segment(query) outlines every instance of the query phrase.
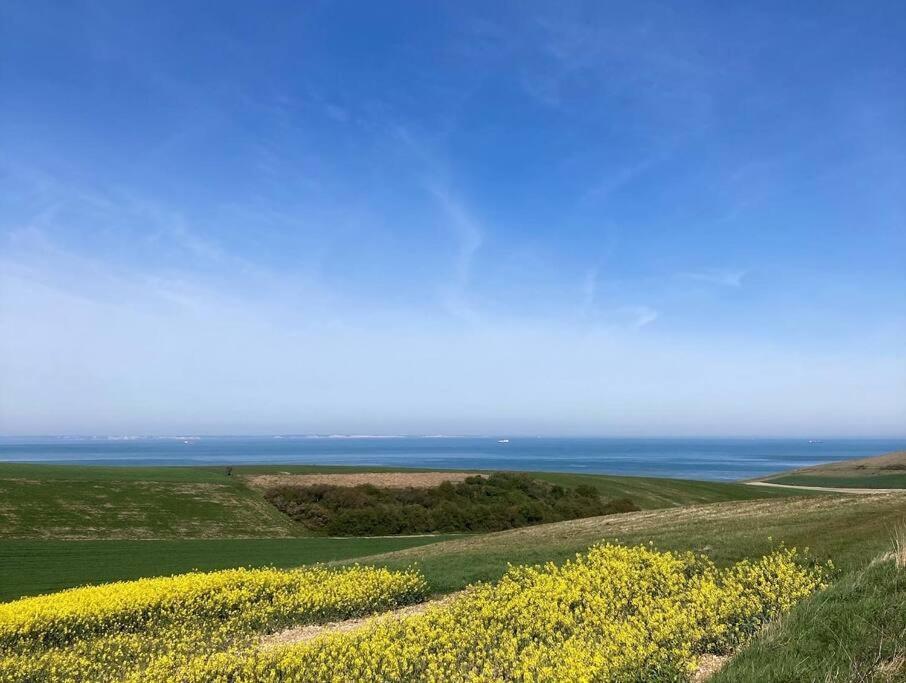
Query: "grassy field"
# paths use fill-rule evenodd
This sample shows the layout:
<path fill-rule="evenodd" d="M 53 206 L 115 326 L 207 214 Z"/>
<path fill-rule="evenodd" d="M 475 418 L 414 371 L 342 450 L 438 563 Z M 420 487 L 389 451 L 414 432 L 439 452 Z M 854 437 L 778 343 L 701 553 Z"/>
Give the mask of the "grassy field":
<path fill-rule="evenodd" d="M 139 541 L 50 541 L 0 540 L 0 601 L 92 583 L 131 579 L 190 571 L 260 566 L 292 567 L 319 562 L 328 562 L 411 547 L 446 539 L 451 536 L 418 537 L 333 539 L 326 538 L 181 540 Z"/>
<path fill-rule="evenodd" d="M 854 571 L 891 546 L 895 529 L 906 517 L 906 493 L 857 496 L 842 494 L 755 501 L 729 502 L 583 519 L 457 539 L 392 553 L 365 560 L 397 568 L 417 563 L 435 590 L 445 592 L 456 590 L 473 581 L 497 579 L 509 564 L 532 564 L 550 561 L 559 562 L 601 540 L 632 544 L 653 542 L 661 550 L 691 550 L 706 553 L 719 564 L 726 564 L 748 557 L 762 556 L 780 543 L 810 550 L 819 560 L 832 559 L 842 571 Z"/>
<path fill-rule="evenodd" d="M 803 494 L 802 492 L 773 489 L 767 497 L 756 487 L 738 483 L 713 482 L 649 477 L 622 477 L 616 476 L 537 472 L 531 474 L 541 479 L 567 486 L 590 485 L 598 489 L 607 498 L 630 498 L 640 509 L 649 510 L 715 502 L 750 500 L 768 498 L 784 498 Z"/>
<path fill-rule="evenodd" d="M 899 451 L 873 457 L 846 460 L 794 470 L 777 474 L 762 480 L 774 483 L 801 486 L 816 486 L 858 488 L 906 488 L 906 451 Z"/>
<path fill-rule="evenodd" d="M 0 525 L 4 538 L 92 539 L 221 538 L 289 537 L 304 535 L 303 531 L 254 492 L 237 483 L 209 483 L 126 480 L 52 479 L 0 479 Z"/>
<path fill-rule="evenodd" d="M 0 463 L 0 599 L 97 582 L 164 574 L 180 571 L 266 564 L 286 565 L 358 557 L 427 543 L 437 539 L 307 539 L 305 529 L 274 509 L 259 492 L 246 485 L 244 475 L 281 472 L 304 473 L 326 472 L 389 471 L 393 469 L 303 466 L 237 467 L 229 477 L 221 467 L 106 467 L 45 465 Z M 768 497 L 786 500 L 793 492 L 730 484 L 662 479 L 569 474 L 536 473 L 539 478 L 570 486 L 590 483 L 608 498 L 628 497 L 645 509 L 670 508 L 690 504 Z"/>
<path fill-rule="evenodd" d="M 472 582 L 498 579 L 509 565 L 560 562 L 604 539 L 625 544 L 652 543 L 659 549 L 703 552 L 722 565 L 768 553 L 781 544 L 806 549 L 818 560 L 833 559 L 839 574 L 832 588 L 802 603 L 788 618 L 769 628 L 733 660 L 714 681 L 887 680 L 873 675 L 899 660 L 906 606 L 906 572 L 872 560 L 891 550 L 896 529 L 906 521 L 906 493 L 862 495 L 805 492 L 730 484 L 661 479 L 534 472 L 536 477 L 568 486 L 590 484 L 608 498 L 629 497 L 644 509 L 638 512 L 569 521 L 482 535 L 403 538 L 305 538 L 294 524 L 274 510 L 244 480 L 245 474 L 367 471 L 363 468 L 279 467 L 236 468 L 229 478 L 221 468 L 106 468 L 0 464 L 0 600 L 83 584 L 203 569 L 267 565 L 290 567 L 316 562 L 360 562 L 396 568 L 419 566 L 434 593 L 454 592 Z M 905 476 L 862 462 L 853 468 L 790 473 L 770 479 L 829 486 L 852 480 L 862 489 L 883 478 Z"/>
<path fill-rule="evenodd" d="M 906 488 L 906 474 L 886 474 L 835 476 L 828 475 L 790 474 L 773 477 L 767 481 L 773 483 L 796 486 L 815 486 L 837 488 L 855 488 L 888 489 Z"/>
<path fill-rule="evenodd" d="M 221 468 L 168 467 L 150 468 L 0 464 L 0 539 L 68 539 L 73 540 L 303 537 L 309 535 L 305 528 L 278 512 L 255 490 L 247 486 L 243 475 L 279 472 L 305 473 L 366 471 L 366 468 L 314 467 L 308 466 L 235 468 L 231 477 Z M 706 502 L 790 496 L 790 491 L 762 489 L 737 484 L 610 476 L 534 473 L 538 478 L 571 486 L 590 483 L 608 498 L 629 498 L 644 510 Z"/>

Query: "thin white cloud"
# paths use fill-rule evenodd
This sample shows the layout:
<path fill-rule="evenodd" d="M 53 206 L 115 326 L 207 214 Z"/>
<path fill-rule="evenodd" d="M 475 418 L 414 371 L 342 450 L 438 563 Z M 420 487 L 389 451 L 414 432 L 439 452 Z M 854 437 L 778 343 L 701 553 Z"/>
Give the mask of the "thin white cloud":
<path fill-rule="evenodd" d="M 451 280 L 443 287 L 445 304 L 450 312 L 456 315 L 474 320 L 476 313 L 470 301 L 469 291 L 472 279 L 473 261 L 484 240 L 484 233 L 480 225 L 461 201 L 450 192 L 448 188 L 434 183 L 430 188 L 430 192 L 445 218 L 447 227 L 456 241 L 456 249 L 453 259 Z"/>
<path fill-rule="evenodd" d="M 682 273 L 681 276 L 688 279 L 715 285 L 727 287 L 738 288 L 742 286 L 744 278 L 748 275 L 749 271 L 745 269 L 719 268 L 710 268 L 701 270 Z"/>
<path fill-rule="evenodd" d="M 648 306 L 640 305 L 642 306 L 631 306 L 620 308 L 620 313 L 624 314 L 628 317 L 630 326 L 636 329 L 640 329 L 652 323 L 660 317 L 658 311 Z"/>

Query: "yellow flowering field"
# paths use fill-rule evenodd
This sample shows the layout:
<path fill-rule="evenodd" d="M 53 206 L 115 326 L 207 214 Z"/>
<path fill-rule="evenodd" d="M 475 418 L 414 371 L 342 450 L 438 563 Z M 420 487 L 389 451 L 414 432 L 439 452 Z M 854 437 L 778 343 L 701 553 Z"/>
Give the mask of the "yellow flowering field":
<path fill-rule="evenodd" d="M 700 654 L 727 652 L 823 584 L 826 568 L 805 565 L 794 550 L 782 549 L 757 561 L 745 561 L 721 570 L 703 556 L 659 552 L 647 547 L 628 547 L 600 545 L 562 566 L 514 567 L 496 584 L 474 586 L 456 601 L 404 620 L 384 620 L 357 631 L 327 635 L 310 642 L 268 650 L 233 650 L 175 667 L 161 660 L 133 680 L 238 683 L 249 681 L 527 681 L 685 681 L 694 673 Z"/>
<path fill-rule="evenodd" d="M 370 613 L 422 599 L 428 587 L 418 572 L 356 567 L 338 570 L 317 567 L 294 571 L 263 569 L 198 573 L 76 589 L 0 605 L 0 681 L 124 681 L 156 683 L 319 681 L 688 681 L 702 654 L 728 652 L 824 583 L 827 569 L 806 563 L 795 550 L 781 549 L 763 558 L 720 569 L 703 556 L 603 544 L 560 566 L 512 567 L 497 583 L 472 585 L 462 596 L 413 617 L 377 621 L 353 631 L 326 634 L 307 642 L 267 649 L 259 647 L 260 635 L 291 624 L 317 623 Z"/>
<path fill-rule="evenodd" d="M 273 569 L 237 569 L 205 573 L 195 573 L 72 589 L 63 592 L 0 604 L 0 681 L 93 681 L 120 680 L 131 671 L 141 671 L 155 661 L 173 666 L 201 654 L 250 645 L 255 634 L 294 624 L 316 623 L 362 615 L 423 599 L 427 587 L 423 578 L 415 571 L 394 572 L 384 569 L 356 566 L 339 570 L 316 567 L 288 571 Z"/>

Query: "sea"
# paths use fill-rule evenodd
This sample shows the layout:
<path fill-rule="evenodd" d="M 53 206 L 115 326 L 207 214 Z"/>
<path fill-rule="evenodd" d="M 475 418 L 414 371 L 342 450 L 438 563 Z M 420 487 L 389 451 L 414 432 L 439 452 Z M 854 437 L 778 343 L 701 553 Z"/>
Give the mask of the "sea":
<path fill-rule="evenodd" d="M 870 456 L 896 450 L 906 450 L 906 439 L 624 438 L 582 438 L 524 437 L 503 435 L 475 437 L 423 436 L 384 437 L 333 435 L 278 435 L 270 436 L 181 436 L 159 437 L 106 436 L 94 437 L 0 437 L 0 461 L 111 466 L 153 466 L 276 465 L 305 464 L 598 473 L 631 476 L 650 476 L 719 481 L 749 479 L 784 470 L 852 458 Z"/>

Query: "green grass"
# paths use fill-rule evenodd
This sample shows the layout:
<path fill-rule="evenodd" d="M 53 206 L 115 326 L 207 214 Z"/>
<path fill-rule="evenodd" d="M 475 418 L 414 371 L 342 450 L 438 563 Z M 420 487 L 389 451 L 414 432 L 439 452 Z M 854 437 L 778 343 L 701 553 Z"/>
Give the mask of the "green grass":
<path fill-rule="evenodd" d="M 906 571 L 897 568 L 891 559 L 845 576 L 825 591 L 815 595 L 798 606 L 779 623 L 770 626 L 748 646 L 742 649 L 723 670 L 711 679 L 711 683 L 775 683 L 799 681 L 906 681 L 906 588 Z"/>
<path fill-rule="evenodd" d="M 220 483 L 231 480 L 225 474 L 224 468 L 198 467 L 115 467 L 84 465 L 69 465 L 22 463 L 0 463 L 0 479 L 18 478 L 37 479 L 42 481 L 61 480 L 100 481 L 146 481 L 200 483 Z"/>
<path fill-rule="evenodd" d="M 507 564 L 533 564 L 551 561 L 560 562 L 602 540 L 631 544 L 653 542 L 658 549 L 691 550 L 706 553 L 719 564 L 727 564 L 744 558 L 764 555 L 780 543 L 809 550 L 819 559 L 831 559 L 845 571 L 856 570 L 890 546 L 894 528 L 906 515 L 906 497 L 898 495 L 863 496 L 824 495 L 773 500 L 729 502 L 675 509 L 631 513 L 564 522 L 458 539 L 367 559 L 396 569 L 417 562 L 434 590 L 441 592 L 457 590 L 474 581 L 497 579 L 506 570 Z"/>
<path fill-rule="evenodd" d="M 271 565 L 281 567 L 290 567 L 319 562 L 328 562 L 416 546 L 443 540 L 450 536 L 420 537 L 332 539 L 328 538 L 182 540 L 150 541 L 62 541 L 0 540 L 0 600 L 8 600 L 23 596 L 55 591 L 86 584 L 131 579 L 190 571 Z"/>
<path fill-rule="evenodd" d="M 242 537 L 286 537 L 306 535 L 304 529 L 280 513 L 240 481 L 222 477 L 220 481 L 198 481 L 189 476 L 169 480 L 159 478 L 141 479 L 128 471 L 123 479 L 110 479 L 110 473 L 102 472 L 93 478 L 84 472 L 74 471 L 71 478 L 63 478 L 58 470 L 46 477 L 43 472 L 33 472 L 27 477 L 0 477 L 0 538 L 118 539 Z"/>
<path fill-rule="evenodd" d="M 862 475 L 844 475 L 840 476 L 802 474 L 792 474 L 773 477 L 768 480 L 772 483 L 802 486 L 814 486 L 848 488 L 906 488 L 906 473 L 888 474 L 875 473 Z"/>
<path fill-rule="evenodd" d="M 594 486 L 606 498 L 630 498 L 641 510 L 657 509 L 703 503 L 801 496 L 802 492 L 751 486 L 745 484 L 648 477 L 623 477 L 619 476 L 534 472 L 530 475 L 550 482 L 572 487 L 584 484 Z"/>
<path fill-rule="evenodd" d="M 896 451 L 872 457 L 838 461 L 779 473 L 762 479 L 773 483 L 802 486 L 818 486 L 844 488 L 906 488 L 906 451 Z"/>

